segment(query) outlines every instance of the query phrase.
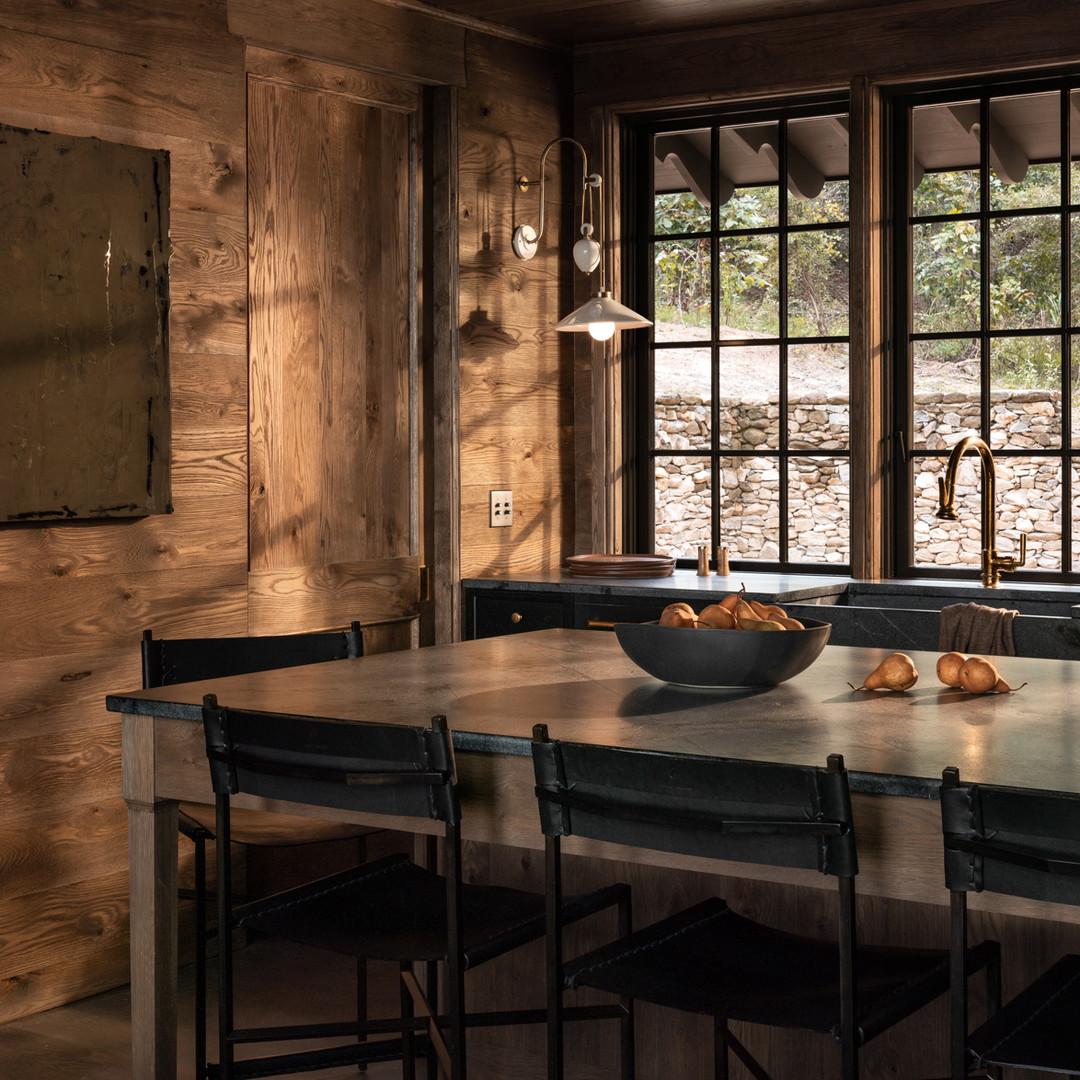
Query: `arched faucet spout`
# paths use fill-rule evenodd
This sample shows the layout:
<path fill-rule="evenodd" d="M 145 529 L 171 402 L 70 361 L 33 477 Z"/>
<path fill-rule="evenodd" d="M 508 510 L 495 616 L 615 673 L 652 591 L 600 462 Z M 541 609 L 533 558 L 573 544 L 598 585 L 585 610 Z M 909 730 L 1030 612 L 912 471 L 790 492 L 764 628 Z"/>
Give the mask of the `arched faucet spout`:
<path fill-rule="evenodd" d="M 999 586 L 1001 571 L 1012 572 L 1026 563 L 1026 534 L 1020 533 L 1020 558 L 999 555 L 996 548 L 996 471 L 991 447 L 978 435 L 969 435 L 960 440 L 955 446 L 948 460 L 944 476 L 938 477 L 939 503 L 935 515 L 942 520 L 957 520 L 954 504 L 956 478 L 960 460 L 970 451 L 974 451 L 980 456 L 982 464 L 981 511 L 981 547 L 982 583 L 984 587 L 993 588 Z"/>

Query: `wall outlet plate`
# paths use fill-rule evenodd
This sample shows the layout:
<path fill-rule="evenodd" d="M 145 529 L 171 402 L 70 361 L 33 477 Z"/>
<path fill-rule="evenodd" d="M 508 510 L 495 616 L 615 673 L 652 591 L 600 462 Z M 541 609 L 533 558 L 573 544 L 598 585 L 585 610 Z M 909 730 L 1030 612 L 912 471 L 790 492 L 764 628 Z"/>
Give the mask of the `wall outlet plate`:
<path fill-rule="evenodd" d="M 489 527 L 507 527 L 513 524 L 512 490 L 490 490 L 489 495 Z"/>

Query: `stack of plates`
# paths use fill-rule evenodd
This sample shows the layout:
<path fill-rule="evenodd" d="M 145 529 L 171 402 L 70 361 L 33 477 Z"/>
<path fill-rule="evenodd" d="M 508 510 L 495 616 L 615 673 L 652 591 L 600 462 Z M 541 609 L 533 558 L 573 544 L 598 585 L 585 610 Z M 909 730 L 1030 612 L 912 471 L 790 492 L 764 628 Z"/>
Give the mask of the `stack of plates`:
<path fill-rule="evenodd" d="M 628 578 L 647 577 L 665 577 L 671 575 L 676 561 L 672 557 L 657 555 L 611 554 L 587 554 L 567 557 L 565 570 L 570 574 L 579 576 Z"/>

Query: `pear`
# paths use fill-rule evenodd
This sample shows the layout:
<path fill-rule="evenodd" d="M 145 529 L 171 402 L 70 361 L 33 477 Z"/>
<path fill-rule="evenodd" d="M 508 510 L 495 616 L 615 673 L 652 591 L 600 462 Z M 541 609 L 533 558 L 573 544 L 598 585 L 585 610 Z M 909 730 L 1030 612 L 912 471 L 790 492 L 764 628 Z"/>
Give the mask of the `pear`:
<path fill-rule="evenodd" d="M 867 676 L 860 687 L 852 687 L 852 689 L 905 691 L 915 684 L 919 676 L 911 657 L 903 653 L 892 653 L 883 660 L 874 671 Z"/>
<path fill-rule="evenodd" d="M 739 628 L 748 631 L 783 631 L 785 628 L 778 622 L 772 620 L 751 618 L 743 618 L 739 620 Z"/>
<path fill-rule="evenodd" d="M 778 615 L 774 615 L 770 618 L 786 629 L 805 629 L 805 625 L 799 620 L 785 616 Z"/>
<path fill-rule="evenodd" d="M 739 591 L 728 594 L 718 604 L 733 613 L 737 604 L 745 594 L 745 585 L 742 585 Z"/>
<path fill-rule="evenodd" d="M 692 607 L 684 602 L 678 602 L 666 606 L 661 613 L 659 620 L 659 625 L 666 626 L 691 627 L 695 625 L 696 615 Z"/>
<path fill-rule="evenodd" d="M 696 624 L 699 628 L 722 629 L 738 629 L 739 625 L 734 614 L 720 603 L 707 605 L 700 613 Z"/>
<path fill-rule="evenodd" d="M 960 652 L 952 651 L 944 654 L 936 661 L 936 673 L 940 682 L 949 687 L 961 687 L 960 670 L 969 656 Z"/>

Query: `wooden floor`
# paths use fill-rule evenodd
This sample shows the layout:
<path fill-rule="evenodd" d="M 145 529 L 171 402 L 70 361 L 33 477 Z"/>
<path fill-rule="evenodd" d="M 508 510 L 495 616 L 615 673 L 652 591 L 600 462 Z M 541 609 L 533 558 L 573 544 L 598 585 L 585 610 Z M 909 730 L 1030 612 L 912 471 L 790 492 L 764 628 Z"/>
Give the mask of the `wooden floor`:
<path fill-rule="evenodd" d="M 5 1080 L 146 1080 L 132 1075 L 130 1052 L 129 994 L 126 987 L 0 1027 L 0 1079 Z M 296 1016 L 297 1002 L 312 1017 L 347 1019 L 356 978 L 351 960 L 329 956 L 323 952 L 306 954 L 302 947 L 256 942 L 244 949 L 237 973 L 241 983 L 239 1000 L 258 1001 L 258 1012 L 243 1018 L 249 1023 L 273 1022 L 285 1015 Z M 181 1006 L 178 1039 L 178 1080 L 193 1080 L 192 1033 L 192 969 L 184 968 L 180 976 Z M 392 969 L 384 980 L 372 975 L 373 1008 L 394 994 Z M 370 1066 L 365 1075 L 368 1080 L 386 1080 L 400 1076 L 400 1064 L 392 1062 Z M 357 1080 L 358 1071 L 350 1067 L 307 1074 L 322 1080 Z M 281 970 L 283 958 L 290 976 L 287 987 L 273 972 Z"/>

